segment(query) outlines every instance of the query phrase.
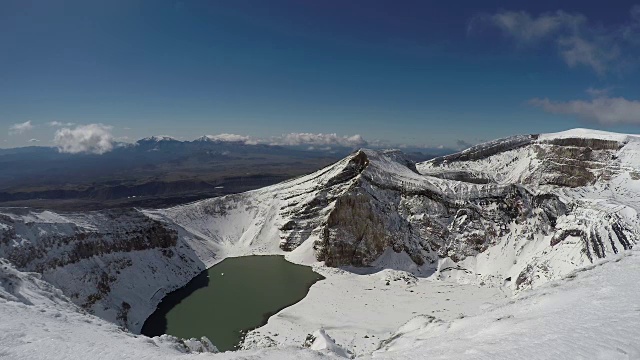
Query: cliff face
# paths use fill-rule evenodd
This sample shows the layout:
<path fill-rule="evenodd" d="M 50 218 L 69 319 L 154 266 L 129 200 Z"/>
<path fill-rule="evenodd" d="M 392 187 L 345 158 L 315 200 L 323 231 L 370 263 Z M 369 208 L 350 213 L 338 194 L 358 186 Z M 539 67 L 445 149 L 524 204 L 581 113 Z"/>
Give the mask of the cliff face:
<path fill-rule="evenodd" d="M 397 266 L 399 257 L 404 257 L 404 267 L 409 270 L 436 268 L 440 277 L 501 285 L 507 280 L 516 291 L 556 278 L 577 267 L 633 247 L 638 240 L 639 228 L 637 213 L 639 202 L 640 139 L 633 136 L 577 130 L 573 132 L 513 137 L 476 146 L 462 152 L 413 166 L 396 153 L 364 152 L 368 163 L 335 200 L 314 241 L 317 259 L 330 266 Z M 389 248 L 398 256 L 389 260 Z"/>
<path fill-rule="evenodd" d="M 303 181 L 290 188 L 280 187 L 288 203 L 274 209 L 283 223 L 279 228 L 282 250 L 293 251 L 310 238 L 315 257 L 329 266 L 392 266 L 422 272 L 437 268 L 440 276 L 501 285 L 510 278 L 515 289 L 521 289 L 556 278 L 579 266 L 632 247 L 637 240 L 638 231 L 635 180 L 638 167 L 633 160 L 639 149 L 637 138 L 582 138 L 561 136 L 538 135 L 517 137 L 489 143 L 463 152 L 415 166 L 398 152 L 359 151 L 332 169 L 329 177 L 315 176 L 313 187 Z M 615 193 L 627 194 L 626 202 L 615 199 Z M 602 192 L 620 182 L 627 184 L 609 192 Z"/>
<path fill-rule="evenodd" d="M 476 272 L 497 272 L 486 262 L 497 261 L 504 278 L 513 279 L 515 288 L 523 288 L 554 278 L 577 265 L 583 265 L 631 247 L 638 241 L 638 221 L 637 214 L 640 186 L 638 182 L 640 138 L 633 136 L 578 129 L 562 133 L 537 135 L 524 139 L 516 137 L 477 146 L 471 153 L 483 152 L 486 156 L 448 156 L 417 165 L 422 174 L 443 179 L 453 178 L 450 174 L 465 174 L 466 178 L 461 183 L 471 183 L 476 179 L 483 179 L 486 183 L 477 187 L 515 187 L 520 190 L 507 192 L 489 201 L 497 204 L 490 212 L 509 216 L 487 216 L 484 201 L 479 205 L 479 219 L 491 219 L 491 223 L 500 224 L 498 232 L 485 233 L 493 242 L 472 261 L 463 259 L 471 254 L 463 249 L 455 254 L 447 253 L 450 259 L 460 262 L 455 266 Z M 514 263 L 509 271 L 506 264 L 499 264 L 503 258 L 513 258 Z M 478 199 L 464 198 L 465 203 L 478 205 Z M 505 249 L 512 247 L 517 251 L 513 254 Z M 460 247 L 467 241 L 454 241 Z M 464 229 L 456 228 L 456 232 L 464 234 Z M 471 186 L 465 184 L 456 188 L 460 189 Z M 472 220 L 477 226 L 483 221 Z M 501 151 L 488 151 L 487 147 Z M 458 272 L 455 276 L 466 277 Z"/>
<path fill-rule="evenodd" d="M 0 217 L 0 257 L 5 258 L 22 271 L 36 272 L 43 275 L 43 279 L 55 285 L 76 304 L 87 311 L 135 331 L 141 327 L 149 311 L 164 294 L 179 286 L 205 268 L 204 264 L 179 235 L 177 230 L 134 210 L 61 215 L 49 212 L 33 212 L 22 209 L 6 209 Z"/>
<path fill-rule="evenodd" d="M 535 186 L 551 185 L 570 188 L 594 185 L 609 180 L 627 170 L 638 178 L 637 169 L 630 169 L 627 165 L 635 163 L 624 158 L 624 154 L 629 151 L 636 152 L 637 137 L 606 133 L 587 133 L 578 130 L 562 133 L 512 137 L 478 145 L 460 153 L 434 159 L 418 165 L 419 170 L 425 175 L 471 182 L 475 179 L 481 179 L 483 183 L 516 184 Z"/>
<path fill-rule="evenodd" d="M 164 226 L 160 223 L 140 214 L 136 211 L 108 211 L 84 219 L 91 222 L 79 226 L 74 222 L 62 223 L 42 223 L 25 220 L 17 216 L 3 215 L 3 227 L 0 243 L 6 247 L 4 251 L 5 257 L 16 266 L 28 271 L 40 272 L 77 263 L 95 256 L 99 257 L 114 253 L 159 249 L 167 258 L 175 255 L 170 249 L 176 246 L 178 239 L 177 232 Z M 31 236 L 35 241 L 23 244 L 23 246 L 11 246 L 18 233 Z"/>
<path fill-rule="evenodd" d="M 633 247 L 638 240 L 640 225 L 636 210 L 640 208 L 640 141 L 637 137 L 606 133 L 577 132 L 508 138 L 473 147 L 469 150 L 416 165 L 400 152 L 361 150 L 322 170 L 272 186 L 245 193 L 205 200 L 166 209 L 94 212 L 79 214 L 59 214 L 21 209 L 0 209 L 0 258 L 6 258 L 19 269 L 38 272 L 84 309 L 136 332 L 165 294 L 189 281 L 194 275 L 228 256 L 255 254 L 286 254 L 289 260 L 303 264 L 322 260 L 328 266 L 373 266 L 407 270 L 422 275 L 434 273 L 438 278 L 523 289 L 563 276 L 580 266 Z"/>
<path fill-rule="evenodd" d="M 314 246 L 317 258 L 329 266 L 357 265 L 362 266 L 372 265 L 389 247 L 397 254 L 406 253 L 413 263 L 408 268 L 438 266 L 439 259 L 448 259 L 470 276 L 480 273 L 478 281 L 499 284 L 508 277 L 521 278 L 516 287 L 521 288 L 559 276 L 574 265 L 567 267 L 565 263 L 584 264 L 633 246 L 638 236 L 635 215 L 612 213 L 611 209 L 592 203 L 577 203 L 552 190 L 543 192 L 517 184 L 501 185 L 485 185 L 428 178 L 403 180 L 393 185 L 388 182 L 381 184 L 375 181 L 376 175 L 365 170 L 344 194 L 337 199 Z M 480 253 L 484 257 L 509 257 L 510 266 L 502 258 L 498 267 L 479 270 L 476 264 L 471 264 Z M 444 277 L 451 266 L 440 266 Z M 510 248 L 515 254 L 503 255 L 505 248 Z M 570 254 L 557 257 L 557 253 L 569 250 Z M 625 211 L 635 212 L 632 208 L 621 207 Z M 539 278 L 538 270 L 546 274 Z"/>

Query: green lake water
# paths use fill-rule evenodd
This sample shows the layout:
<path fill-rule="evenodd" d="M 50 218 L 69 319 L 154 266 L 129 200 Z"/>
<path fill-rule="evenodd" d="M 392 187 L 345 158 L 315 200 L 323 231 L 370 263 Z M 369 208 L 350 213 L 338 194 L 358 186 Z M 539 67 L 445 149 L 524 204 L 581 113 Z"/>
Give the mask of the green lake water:
<path fill-rule="evenodd" d="M 287 307 L 303 299 L 312 285 L 323 278 L 309 267 L 291 263 L 285 260 L 283 256 L 248 256 L 226 259 L 198 275 L 185 286 L 165 296 L 155 312 L 146 320 L 141 333 L 150 337 L 167 333 L 182 338 L 188 338 L 206 336 L 222 351 L 233 350 L 242 338 L 242 333 L 265 324 L 270 316 Z"/>

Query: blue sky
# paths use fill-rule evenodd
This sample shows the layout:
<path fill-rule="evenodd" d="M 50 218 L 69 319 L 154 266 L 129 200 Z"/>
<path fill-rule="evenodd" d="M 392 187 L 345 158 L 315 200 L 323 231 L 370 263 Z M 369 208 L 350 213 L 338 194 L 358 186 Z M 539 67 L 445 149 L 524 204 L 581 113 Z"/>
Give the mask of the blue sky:
<path fill-rule="evenodd" d="M 539 1 L 448 1 L 444 2 L 359 0 L 349 1 L 276 0 L 266 1 L 38 1 L 8 0 L 0 3 L 0 129 L 0 147 L 53 144 L 56 130 L 91 124 L 102 124 L 101 133 L 122 141 L 161 133 L 189 140 L 205 134 L 234 134 L 269 140 L 290 133 L 336 133 L 340 136 L 360 135 L 368 141 L 382 140 L 394 145 L 456 146 L 513 134 L 559 131 L 578 126 L 633 133 L 640 131 L 640 9 L 633 2 Z M 87 128 L 74 134 L 86 135 Z"/>

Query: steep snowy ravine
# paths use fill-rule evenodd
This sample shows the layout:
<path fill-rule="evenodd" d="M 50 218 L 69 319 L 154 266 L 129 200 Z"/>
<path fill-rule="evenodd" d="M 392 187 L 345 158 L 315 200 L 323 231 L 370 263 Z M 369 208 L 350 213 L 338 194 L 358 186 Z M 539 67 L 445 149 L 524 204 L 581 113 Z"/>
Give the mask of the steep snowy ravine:
<path fill-rule="evenodd" d="M 189 281 L 195 274 L 227 257 L 254 254 L 284 254 L 292 262 L 312 265 L 329 280 L 313 286 L 307 299 L 272 318 L 267 326 L 249 334 L 245 348 L 298 344 L 303 332 L 324 327 L 353 353 L 365 354 L 378 345 L 362 332 L 369 329 L 379 337 L 393 332 L 401 323 L 418 314 L 421 303 L 427 309 L 450 309 L 439 318 L 476 315 L 504 298 L 567 276 L 574 270 L 630 250 L 638 239 L 640 198 L 640 137 L 578 129 L 562 133 L 513 137 L 479 145 L 463 152 L 415 165 L 399 152 L 358 151 L 333 165 L 309 175 L 255 191 L 206 200 L 162 210 L 107 211 L 77 214 L 59 214 L 21 209 L 0 209 L 0 258 L 5 258 L 20 271 L 37 272 L 83 310 L 136 332 L 165 294 Z M 330 311 L 342 312 L 324 324 L 313 317 L 300 318 L 304 313 Z M 445 287 L 455 288 L 457 306 L 431 294 L 444 293 Z M 359 323 L 352 327 L 336 327 L 344 319 Z M 397 317 L 390 316 L 394 305 L 406 311 Z M 370 310 L 368 296 L 382 300 Z M 375 313 L 385 321 L 369 322 Z M 348 301 L 355 292 L 361 300 Z"/>

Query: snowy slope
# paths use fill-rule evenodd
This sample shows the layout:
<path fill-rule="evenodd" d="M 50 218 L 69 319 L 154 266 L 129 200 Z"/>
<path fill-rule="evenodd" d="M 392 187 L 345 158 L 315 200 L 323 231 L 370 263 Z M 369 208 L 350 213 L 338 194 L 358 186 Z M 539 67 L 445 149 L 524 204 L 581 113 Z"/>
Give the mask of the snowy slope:
<path fill-rule="evenodd" d="M 535 186 L 548 185 L 571 186 L 569 187 L 592 185 L 598 182 L 605 181 L 621 173 L 628 172 L 638 176 L 637 170 L 640 166 L 638 151 L 640 146 L 640 136 L 583 129 L 574 129 L 557 133 L 511 137 L 477 145 L 459 153 L 438 158 L 416 165 L 422 174 L 447 178 L 451 178 L 455 175 L 462 180 L 507 184 L 516 183 Z"/>
<path fill-rule="evenodd" d="M 574 271 L 564 278 L 544 285 L 504 304 L 490 308 L 481 315 L 448 321 L 444 321 L 427 315 L 415 318 L 403 326 L 372 355 L 377 359 L 553 359 L 561 358 L 584 359 L 640 359 L 640 346 L 636 335 L 640 329 L 640 308 L 636 300 L 638 296 L 637 280 L 640 275 L 640 254 L 636 251 L 628 251 Z"/>
<path fill-rule="evenodd" d="M 485 281 L 497 283 L 509 278 L 518 289 L 558 278 L 574 269 L 623 250 L 632 248 L 638 237 L 639 226 L 637 212 L 640 196 L 640 137 L 636 136 L 583 129 L 576 129 L 558 133 L 513 137 L 479 145 L 459 153 L 419 164 L 417 168 L 423 175 L 441 178 L 458 178 L 459 187 L 469 187 L 469 181 L 485 180 L 478 187 L 505 186 L 520 186 L 522 190 L 533 195 L 532 201 L 540 203 L 532 209 L 532 215 L 507 224 L 508 230 L 495 245 L 475 257 L 455 263 L 445 260 L 441 262 L 440 269 L 455 269 L 440 274 L 446 277 L 453 277 L 463 281 Z"/>
<path fill-rule="evenodd" d="M 6 258 L 22 270 L 41 273 L 44 279 L 58 287 L 75 303 L 93 314 L 137 332 L 165 294 L 183 285 L 200 272 L 227 257 L 251 254 L 282 254 L 304 242 L 321 223 L 332 206 L 324 204 L 313 206 L 320 199 L 335 197 L 350 184 L 352 159 L 347 158 L 327 168 L 306 176 L 256 191 L 207 200 L 163 210 L 122 210 L 69 214 L 59 214 L 16 208 L 0 209 L 0 258 Z M 316 262 L 312 249 L 301 247 L 298 262 Z M 284 229 L 287 222 L 294 222 L 303 228 Z"/>
<path fill-rule="evenodd" d="M 445 320 L 431 314 L 417 314 L 382 341 L 375 339 L 377 351 L 357 354 L 360 359 L 540 359 L 564 358 L 587 359 L 634 359 L 640 357 L 640 347 L 636 335 L 640 330 L 640 308 L 637 303 L 638 293 L 636 284 L 640 273 L 640 254 L 636 251 L 627 251 L 579 269 L 562 279 L 549 283 L 509 301 L 492 306 L 480 314 Z M 261 348 L 219 354 L 199 353 L 208 349 L 196 341 L 183 341 L 167 336 L 152 339 L 127 333 L 110 323 L 83 312 L 51 286 L 39 279 L 38 275 L 20 272 L 7 263 L 1 262 L 0 270 L 0 356 L 9 359 L 192 359 L 322 359 L 343 358 L 350 353 L 332 339 L 332 329 L 321 329 L 296 346 Z"/>
<path fill-rule="evenodd" d="M 200 259 L 213 259 L 215 255 L 206 242 L 202 242 L 190 235 L 185 235 L 173 230 L 135 210 L 95 212 L 84 214 L 55 214 L 47 211 L 37 212 L 24 209 L 5 209 L 0 216 L 0 256 L 7 259 L 21 270 L 37 272 L 47 281 L 59 288 L 77 305 L 94 314 L 135 331 L 139 330 L 145 320 L 165 294 L 187 282 L 208 266 Z"/>
<path fill-rule="evenodd" d="M 329 267 L 353 269 L 366 266 L 372 271 L 407 271 L 427 281 L 445 280 L 509 294 L 521 292 L 560 279 L 578 269 L 631 249 L 637 241 L 640 229 L 637 211 L 640 207 L 640 137 L 578 129 L 562 133 L 516 136 L 475 146 L 462 152 L 415 165 L 399 151 L 360 150 L 326 168 L 283 183 L 245 193 L 205 200 L 166 209 L 150 210 L 126 210 L 65 214 L 18 209 L 0 209 L 0 258 L 6 258 L 20 271 L 37 272 L 83 310 L 136 332 L 165 294 L 183 285 L 202 270 L 230 256 L 254 254 L 285 254 L 290 261 L 313 265 L 329 279 L 332 275 L 344 290 L 350 281 L 369 281 L 363 276 L 347 276 L 343 282 Z M 274 344 L 290 346 L 301 341 L 299 332 L 311 332 L 321 328 L 308 325 L 316 320 L 303 318 L 293 310 L 299 321 L 293 325 L 277 320 L 266 326 L 284 334 L 283 326 L 293 329 Z M 369 347 L 349 333 L 364 336 L 366 319 L 355 315 L 352 319 L 362 324 L 330 335 L 339 342 Z M 419 309 L 419 302 L 411 300 L 406 305 L 407 314 L 380 323 L 375 332 L 382 337 Z M 333 292 L 312 292 L 298 307 L 320 304 Z M 357 313 L 360 302 L 345 302 L 338 297 L 336 302 Z M 272 344 L 264 337 L 251 335 L 256 344 Z M 464 308 L 478 309 L 477 303 Z M 362 287 L 360 295 L 371 291 Z"/>
<path fill-rule="evenodd" d="M 41 280 L 38 274 L 20 272 L 4 260 L 0 260 L 0 330 L 0 357 L 10 359 L 65 359 L 177 359 L 205 358 L 226 359 L 275 359 L 294 358 L 293 351 L 285 349 L 274 349 L 267 351 L 246 351 L 241 354 L 230 353 L 213 355 L 217 350 L 206 340 L 181 340 L 171 336 L 164 335 L 160 337 L 149 338 L 124 331 L 115 325 L 88 314 L 76 306 L 58 290 L 49 284 Z M 332 357 L 330 352 L 325 355 L 298 347 L 295 352 L 295 357 L 301 359 L 324 359 Z"/>

